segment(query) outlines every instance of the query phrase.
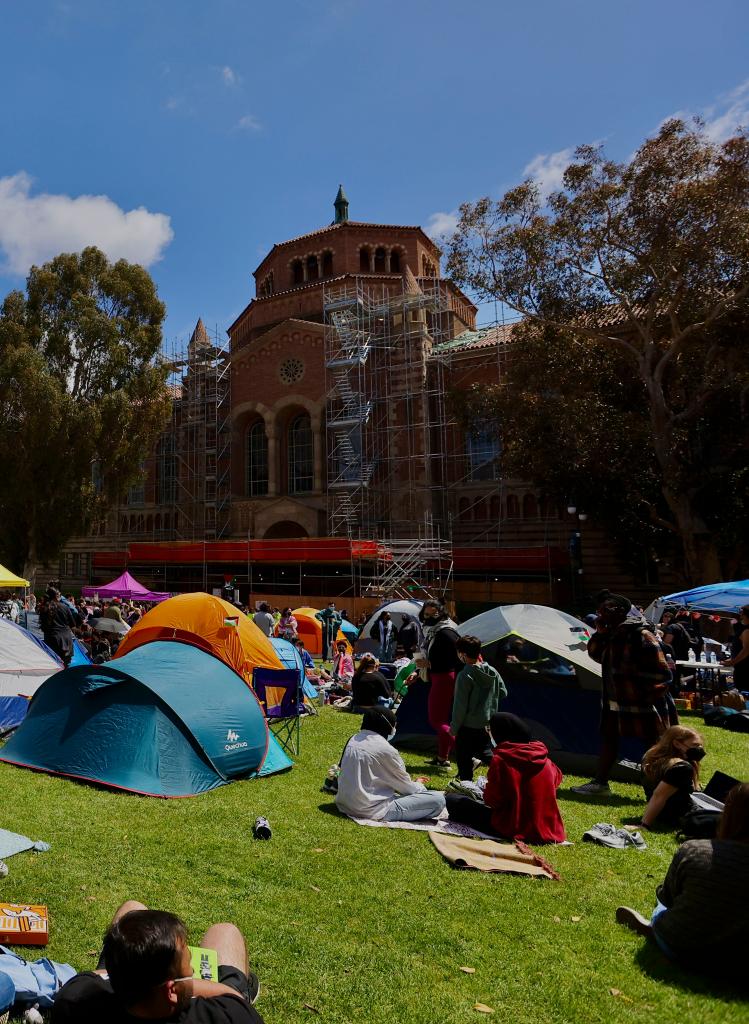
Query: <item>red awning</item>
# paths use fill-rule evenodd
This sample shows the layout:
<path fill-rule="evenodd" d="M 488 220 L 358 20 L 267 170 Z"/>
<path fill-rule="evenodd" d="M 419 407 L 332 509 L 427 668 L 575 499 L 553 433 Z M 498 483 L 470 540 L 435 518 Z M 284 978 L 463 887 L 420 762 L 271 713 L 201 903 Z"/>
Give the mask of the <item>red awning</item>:
<path fill-rule="evenodd" d="M 95 552 L 93 560 L 94 567 L 124 566 L 128 562 L 140 564 L 155 563 L 182 564 L 225 563 L 245 564 L 249 561 L 257 563 L 346 563 L 353 559 L 375 561 L 381 554 L 381 546 L 375 541 L 352 541 L 336 538 L 305 538 L 269 540 L 156 543 L 140 542 L 131 544 L 126 552 Z"/>

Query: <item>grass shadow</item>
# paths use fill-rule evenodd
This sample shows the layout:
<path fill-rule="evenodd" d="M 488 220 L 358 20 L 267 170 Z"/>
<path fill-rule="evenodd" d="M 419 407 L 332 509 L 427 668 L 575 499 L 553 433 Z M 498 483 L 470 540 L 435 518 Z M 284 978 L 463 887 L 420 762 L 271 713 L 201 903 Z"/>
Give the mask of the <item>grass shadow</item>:
<path fill-rule="evenodd" d="M 718 998 L 727 1003 L 746 1003 L 748 987 L 747 983 L 725 973 L 696 973 L 669 960 L 653 941 L 644 941 L 635 953 L 635 961 L 642 971 L 655 981 L 698 995 Z"/>
<path fill-rule="evenodd" d="M 558 790 L 557 795 L 558 801 L 563 802 L 579 803 L 586 804 L 593 808 L 597 806 L 601 809 L 612 806 L 644 807 L 646 802 L 643 798 L 638 798 L 609 793 L 599 798 L 574 793 L 569 790 Z"/>
<path fill-rule="evenodd" d="M 345 819 L 347 816 L 340 811 L 338 809 L 333 798 L 328 802 L 319 804 L 318 809 L 322 812 L 341 819 Z"/>

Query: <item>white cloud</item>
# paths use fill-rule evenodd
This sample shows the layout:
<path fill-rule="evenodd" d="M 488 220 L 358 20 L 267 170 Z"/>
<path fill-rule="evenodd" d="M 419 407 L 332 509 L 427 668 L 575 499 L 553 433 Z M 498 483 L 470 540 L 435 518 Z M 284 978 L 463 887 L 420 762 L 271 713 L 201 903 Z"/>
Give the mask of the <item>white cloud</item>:
<path fill-rule="evenodd" d="M 731 91 L 718 97 L 714 103 L 706 107 L 699 115 L 704 122 L 706 135 L 713 143 L 720 143 L 731 137 L 741 128 L 749 128 L 749 79 L 746 79 Z M 688 123 L 695 117 L 695 111 L 677 110 L 662 121 L 661 125 L 670 119 L 679 119 Z"/>
<path fill-rule="evenodd" d="M 705 111 L 704 117 L 707 134 L 712 141 L 718 143 L 722 142 L 734 135 L 739 128 L 749 128 L 749 79 L 746 79 L 732 91 L 720 97 L 716 103 Z"/>
<path fill-rule="evenodd" d="M 425 232 L 433 239 L 439 239 L 454 232 L 457 228 L 459 216 L 458 210 L 454 210 L 450 212 L 436 212 L 430 215 L 425 228 Z"/>
<path fill-rule="evenodd" d="M 233 69 L 228 65 L 222 67 L 220 70 L 221 76 L 224 83 L 227 87 L 232 87 L 241 84 L 241 76 Z"/>
<path fill-rule="evenodd" d="M 19 275 L 25 274 L 32 264 L 39 264 L 62 252 L 79 251 L 89 245 L 95 245 L 104 251 L 110 259 L 122 258 L 148 266 L 158 261 L 173 237 L 169 216 L 162 213 L 153 213 L 142 207 L 125 212 L 106 195 L 85 195 L 74 197 L 63 194 L 31 194 L 32 179 L 24 171 L 0 179 L 0 250 L 4 257 L 4 269 Z"/>
<path fill-rule="evenodd" d="M 542 200 L 547 199 L 551 193 L 562 188 L 564 172 L 571 162 L 574 154 L 574 147 L 569 147 L 549 154 L 540 154 L 536 156 L 524 167 L 523 174 L 525 178 L 531 177 L 538 186 Z"/>
<path fill-rule="evenodd" d="M 260 131 L 262 128 L 262 124 L 256 116 L 251 114 L 246 114 L 239 119 L 235 126 L 235 129 L 243 131 Z"/>

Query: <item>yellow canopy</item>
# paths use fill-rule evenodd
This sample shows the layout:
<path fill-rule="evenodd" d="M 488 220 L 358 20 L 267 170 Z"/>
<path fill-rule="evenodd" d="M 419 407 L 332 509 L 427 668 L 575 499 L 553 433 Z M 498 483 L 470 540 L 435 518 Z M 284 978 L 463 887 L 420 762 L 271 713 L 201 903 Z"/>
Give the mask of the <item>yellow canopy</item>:
<path fill-rule="evenodd" d="M 0 564 L 0 587 L 30 587 L 29 581 L 17 576 Z"/>

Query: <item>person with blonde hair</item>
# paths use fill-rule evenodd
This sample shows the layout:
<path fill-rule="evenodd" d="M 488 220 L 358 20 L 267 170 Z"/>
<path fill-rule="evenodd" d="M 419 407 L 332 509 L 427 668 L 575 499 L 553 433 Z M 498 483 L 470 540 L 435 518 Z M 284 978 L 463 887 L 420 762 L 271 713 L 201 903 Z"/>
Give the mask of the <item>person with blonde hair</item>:
<path fill-rule="evenodd" d="M 654 940 L 666 956 L 700 972 L 726 971 L 736 978 L 736 968 L 749 959 L 749 919 L 745 907 L 745 897 L 749 887 L 749 782 L 735 785 L 728 795 L 715 839 L 688 840 L 676 852 L 663 882 L 657 889 L 657 906 L 649 920 L 630 907 L 622 906 L 616 909 L 616 920 L 637 933 Z"/>
<path fill-rule="evenodd" d="M 680 725 L 669 727 L 660 738 L 643 756 L 643 786 L 648 802 L 642 817 L 641 826 L 650 829 L 657 821 L 661 824 L 676 825 L 682 817 L 692 809 L 691 794 L 699 788 L 699 765 L 706 752 L 701 735 L 696 730 Z"/>

